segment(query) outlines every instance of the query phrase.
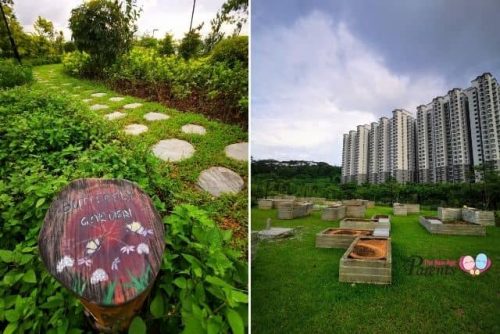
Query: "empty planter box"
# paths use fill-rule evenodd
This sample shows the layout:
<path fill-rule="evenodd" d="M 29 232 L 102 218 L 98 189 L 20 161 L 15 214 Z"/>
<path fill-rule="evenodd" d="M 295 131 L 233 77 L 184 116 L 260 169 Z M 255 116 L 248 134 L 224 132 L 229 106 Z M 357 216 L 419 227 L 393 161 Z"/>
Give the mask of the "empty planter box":
<path fill-rule="evenodd" d="M 374 219 L 370 219 L 350 218 L 346 218 L 340 221 L 340 227 L 342 228 L 359 229 L 368 229 L 372 230 L 379 226 L 378 221 L 379 220 Z"/>
<path fill-rule="evenodd" d="M 383 284 L 391 284 L 392 278 L 391 238 L 362 237 L 357 237 L 349 247 L 340 260 L 339 271 L 339 282 L 360 283 Z"/>
<path fill-rule="evenodd" d="M 346 205 L 346 217 L 359 218 L 363 218 L 365 215 L 366 207 L 363 205 Z"/>
<path fill-rule="evenodd" d="M 438 207 L 438 218 L 442 221 L 452 221 L 461 220 L 462 218 L 462 209 L 458 208 L 448 208 Z"/>
<path fill-rule="evenodd" d="M 372 236 L 372 230 L 358 229 L 332 228 L 327 228 L 316 235 L 316 248 L 338 248 L 347 249 L 357 237 L 362 236 Z"/>
<path fill-rule="evenodd" d="M 273 200 L 263 199 L 262 199 L 258 201 L 258 207 L 259 209 L 263 209 L 268 210 L 273 208 Z"/>
<path fill-rule="evenodd" d="M 420 216 L 419 219 L 420 224 L 431 234 L 461 235 L 484 236 L 486 235 L 486 228 L 483 226 L 463 221 L 441 221 L 438 217 L 434 217 Z"/>
<path fill-rule="evenodd" d="M 482 211 L 474 208 L 470 208 L 464 207 L 462 210 L 462 218 L 467 222 L 484 226 L 494 226 L 495 224 L 495 220 L 493 211 Z"/>
<path fill-rule="evenodd" d="M 328 207 L 323 210 L 322 214 L 321 219 L 325 221 L 333 221 L 337 220 L 342 219 L 346 216 L 346 207 L 344 206 L 335 206 L 331 207 Z"/>
<path fill-rule="evenodd" d="M 293 219 L 299 217 L 303 217 L 309 215 L 313 208 L 312 203 L 301 203 L 289 202 L 287 203 L 283 203 L 279 206 L 278 211 L 278 219 Z"/>

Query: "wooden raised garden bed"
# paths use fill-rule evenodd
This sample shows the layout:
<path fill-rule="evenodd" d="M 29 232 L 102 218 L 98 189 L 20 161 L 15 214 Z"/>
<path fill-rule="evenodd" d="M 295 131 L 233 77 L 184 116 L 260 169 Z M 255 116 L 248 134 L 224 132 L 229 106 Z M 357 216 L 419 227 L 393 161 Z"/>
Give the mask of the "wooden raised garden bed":
<path fill-rule="evenodd" d="M 359 229 L 368 229 L 372 230 L 379 226 L 379 224 L 378 220 L 374 219 L 349 218 L 344 219 L 340 221 L 340 227 L 342 228 Z"/>
<path fill-rule="evenodd" d="M 321 219 L 325 221 L 333 221 L 345 218 L 346 214 L 346 207 L 344 206 L 334 206 L 332 207 L 328 207 L 323 210 L 322 214 Z"/>
<path fill-rule="evenodd" d="M 356 229 L 334 228 L 327 228 L 316 235 L 316 248 L 338 248 L 347 249 L 357 237 L 362 236 L 371 236 L 373 231 L 366 229 Z"/>
<path fill-rule="evenodd" d="M 437 217 L 420 216 L 419 219 L 420 224 L 430 233 L 433 234 L 461 235 L 482 236 L 486 236 L 486 230 L 485 226 L 483 226 L 463 221 L 449 221 L 443 222 Z"/>
<path fill-rule="evenodd" d="M 392 267 L 391 244 L 391 238 L 362 237 L 357 237 L 341 258 L 339 266 L 339 282 L 360 283 L 383 284 L 391 284 L 392 278 Z"/>

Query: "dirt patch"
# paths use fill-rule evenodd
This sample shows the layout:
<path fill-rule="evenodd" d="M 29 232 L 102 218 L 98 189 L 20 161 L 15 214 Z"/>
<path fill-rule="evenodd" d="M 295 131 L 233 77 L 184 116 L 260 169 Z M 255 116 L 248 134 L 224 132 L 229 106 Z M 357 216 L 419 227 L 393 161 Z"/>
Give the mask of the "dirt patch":
<path fill-rule="evenodd" d="M 387 255 L 387 240 L 379 240 L 373 239 L 375 240 L 360 240 L 355 246 L 352 251 L 349 255 L 350 258 L 359 259 L 370 259 L 374 260 L 385 259 Z"/>
<path fill-rule="evenodd" d="M 371 231 L 359 230 L 343 229 L 345 230 L 330 230 L 325 233 L 328 235 L 349 235 L 358 236 L 362 235 L 364 236 L 371 235 Z"/>
<path fill-rule="evenodd" d="M 456 221 L 443 221 L 443 224 L 447 224 L 462 225 L 477 225 L 475 224 L 469 223 L 464 221 L 460 221 L 454 220 Z"/>

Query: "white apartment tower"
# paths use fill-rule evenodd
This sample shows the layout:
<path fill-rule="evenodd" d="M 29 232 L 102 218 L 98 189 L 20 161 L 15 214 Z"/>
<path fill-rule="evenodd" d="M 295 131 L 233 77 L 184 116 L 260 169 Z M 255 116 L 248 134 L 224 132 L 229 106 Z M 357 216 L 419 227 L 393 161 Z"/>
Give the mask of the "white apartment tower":
<path fill-rule="evenodd" d="M 358 126 L 357 130 L 344 135 L 342 182 L 358 182 L 383 183 L 391 177 L 400 183 L 411 182 L 429 183 L 448 182 L 468 182 L 474 175 L 476 181 L 481 180 L 482 170 L 477 166 L 490 166 L 496 170 L 500 170 L 500 86 L 495 78 L 489 73 L 485 73 L 472 81 L 472 86 L 466 89 L 454 88 L 445 95 L 434 98 L 429 104 L 417 106 L 416 120 L 407 110 L 395 109 L 391 119 L 383 117 L 376 123 Z M 366 154 L 363 147 L 367 147 Z"/>

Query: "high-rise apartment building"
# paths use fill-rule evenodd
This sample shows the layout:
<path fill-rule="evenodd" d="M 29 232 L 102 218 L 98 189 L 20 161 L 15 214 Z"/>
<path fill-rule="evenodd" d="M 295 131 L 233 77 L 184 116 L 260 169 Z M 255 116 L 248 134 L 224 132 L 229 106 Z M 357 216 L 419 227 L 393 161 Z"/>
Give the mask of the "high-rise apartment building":
<path fill-rule="evenodd" d="M 416 120 L 407 110 L 395 109 L 391 119 L 383 117 L 369 126 L 359 126 L 353 135 L 359 137 L 360 127 L 364 128 L 368 133 L 367 167 L 360 163 L 352 170 L 347 158 L 350 154 L 351 147 L 346 144 L 346 135 L 344 135 L 343 170 L 342 182 L 358 182 L 383 183 L 391 177 L 400 182 L 417 182 L 426 183 L 449 182 L 462 182 L 470 180 L 474 175 L 476 180 L 481 179 L 481 171 L 474 171 L 473 167 L 488 164 L 500 171 L 500 86 L 495 78 L 489 73 L 485 73 L 472 81 L 472 86 L 464 90 L 457 88 L 452 89 L 444 96 L 435 97 L 429 104 L 417 106 Z M 350 177 L 344 177 L 344 170 L 347 165 Z M 359 158 L 360 150 L 356 149 L 355 156 Z"/>

